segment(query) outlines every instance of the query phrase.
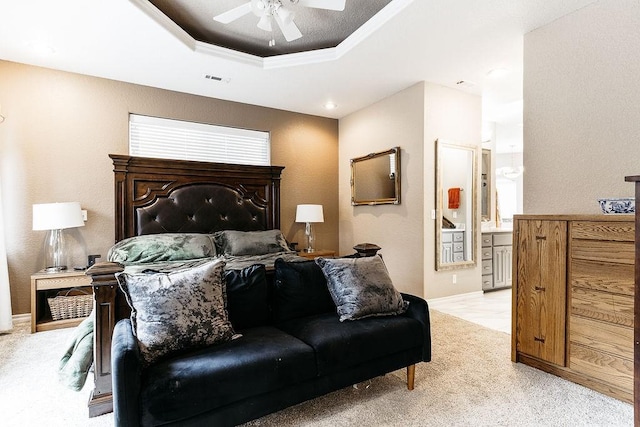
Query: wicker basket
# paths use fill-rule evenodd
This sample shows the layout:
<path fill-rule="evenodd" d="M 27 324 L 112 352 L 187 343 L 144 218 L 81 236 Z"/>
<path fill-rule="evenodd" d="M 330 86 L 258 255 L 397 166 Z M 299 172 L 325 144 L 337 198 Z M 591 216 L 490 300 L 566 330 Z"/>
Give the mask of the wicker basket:
<path fill-rule="evenodd" d="M 93 297 L 91 293 L 79 288 L 73 288 L 65 292 L 59 292 L 58 295 L 52 298 L 47 298 L 53 320 L 73 319 L 87 316 L 90 314 L 93 307 Z"/>

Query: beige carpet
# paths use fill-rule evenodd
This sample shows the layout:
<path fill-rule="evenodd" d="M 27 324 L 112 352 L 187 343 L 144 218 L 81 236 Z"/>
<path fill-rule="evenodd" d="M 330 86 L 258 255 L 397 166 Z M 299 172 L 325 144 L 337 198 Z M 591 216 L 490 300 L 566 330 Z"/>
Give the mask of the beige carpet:
<path fill-rule="evenodd" d="M 633 426 L 633 406 L 526 366 L 510 363 L 510 336 L 432 310 L 433 361 L 418 365 L 416 372 L 416 389 L 410 392 L 406 390 L 404 370 L 324 396 L 251 422 L 247 426 L 536 426 Z M 90 387 L 80 392 L 67 390 L 58 384 L 55 371 L 58 359 L 71 330 L 44 332 L 32 335 L 28 333 L 28 325 L 20 325 L 14 333 L 0 336 L 0 426 L 109 426 L 114 423 L 111 415 L 88 419 L 86 405 Z"/>

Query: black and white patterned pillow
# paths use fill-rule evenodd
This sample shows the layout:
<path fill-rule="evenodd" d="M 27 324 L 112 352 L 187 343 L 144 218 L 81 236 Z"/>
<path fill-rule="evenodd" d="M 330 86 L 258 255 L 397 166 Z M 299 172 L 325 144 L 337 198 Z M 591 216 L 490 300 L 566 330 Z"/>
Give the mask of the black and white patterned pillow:
<path fill-rule="evenodd" d="M 222 260 L 209 260 L 190 264 L 188 268 L 180 269 L 167 273 L 151 271 L 135 274 L 123 272 L 116 276 L 121 288 L 125 294 L 132 311 L 131 316 L 132 323 L 144 361 L 149 364 L 165 356 L 184 350 L 206 346 L 230 340 L 235 333 L 229 320 L 226 305 L 226 282 L 223 271 L 225 264 Z"/>
<path fill-rule="evenodd" d="M 328 287 L 332 298 L 337 306 L 337 311 L 341 321 L 358 319 L 373 316 L 400 314 L 406 311 L 409 303 L 403 300 L 401 295 L 394 287 L 385 265 L 379 255 L 371 257 L 330 259 L 326 258 L 318 258 L 314 261 L 320 266 L 327 280 Z"/>

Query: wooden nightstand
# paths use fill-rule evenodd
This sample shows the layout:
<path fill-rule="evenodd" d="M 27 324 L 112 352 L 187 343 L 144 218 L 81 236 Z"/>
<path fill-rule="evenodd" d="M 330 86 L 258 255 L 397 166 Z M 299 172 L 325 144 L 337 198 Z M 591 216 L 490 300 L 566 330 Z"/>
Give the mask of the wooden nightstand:
<path fill-rule="evenodd" d="M 47 300 L 47 297 L 53 297 L 59 291 L 79 287 L 89 287 L 91 283 L 90 277 L 86 275 L 84 271 L 68 271 L 59 273 L 50 273 L 40 272 L 36 273 L 31 276 L 31 333 L 42 331 L 77 326 L 85 317 L 70 319 L 52 320 L 51 314 Z M 87 290 L 91 291 L 91 287 Z"/>
<path fill-rule="evenodd" d="M 335 251 L 329 250 L 316 250 L 313 252 L 300 251 L 296 254 L 299 256 L 307 258 L 312 259 L 319 257 L 335 257 Z"/>

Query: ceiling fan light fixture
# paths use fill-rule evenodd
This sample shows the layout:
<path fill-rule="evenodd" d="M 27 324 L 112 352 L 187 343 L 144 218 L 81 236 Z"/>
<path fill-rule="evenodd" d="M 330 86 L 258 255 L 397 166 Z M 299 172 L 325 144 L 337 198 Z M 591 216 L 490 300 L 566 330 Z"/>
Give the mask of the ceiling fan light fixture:
<path fill-rule="evenodd" d="M 263 15 L 260 19 L 257 25 L 257 27 L 265 31 L 271 32 L 272 30 L 271 17 L 270 15 Z"/>
<path fill-rule="evenodd" d="M 263 17 L 264 16 L 269 12 L 270 6 L 270 2 L 267 0 L 251 0 L 251 6 L 253 14 L 259 17 Z"/>
<path fill-rule="evenodd" d="M 295 14 L 289 10 L 281 6 L 278 6 L 276 10 L 277 15 L 279 16 L 282 21 L 284 25 L 289 25 L 293 20 L 295 16 Z"/>
<path fill-rule="evenodd" d="M 272 32 L 273 28 L 272 20 L 275 20 L 277 25 L 280 29 L 286 41 L 290 42 L 298 39 L 302 37 L 302 33 L 293 20 L 295 13 L 283 6 L 283 0 L 249 0 L 243 4 L 218 15 L 214 16 L 214 20 L 223 24 L 228 24 L 250 13 L 252 13 L 260 19 L 257 25 L 260 29 Z M 346 0 L 288 0 L 292 4 L 311 8 L 340 11 L 344 10 Z M 275 46 L 275 40 L 272 34 L 269 46 Z"/>

